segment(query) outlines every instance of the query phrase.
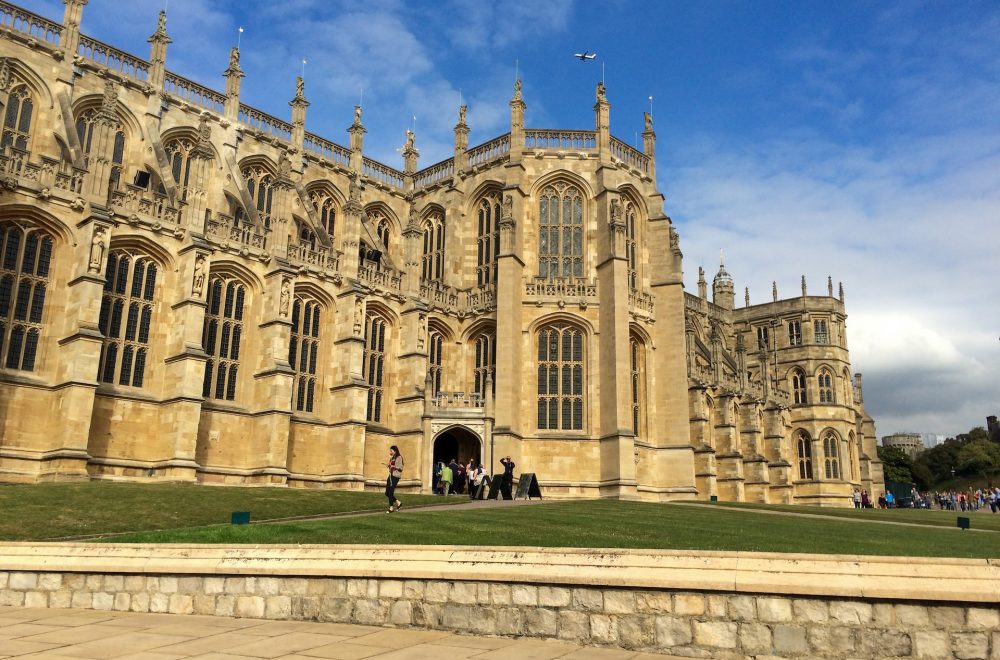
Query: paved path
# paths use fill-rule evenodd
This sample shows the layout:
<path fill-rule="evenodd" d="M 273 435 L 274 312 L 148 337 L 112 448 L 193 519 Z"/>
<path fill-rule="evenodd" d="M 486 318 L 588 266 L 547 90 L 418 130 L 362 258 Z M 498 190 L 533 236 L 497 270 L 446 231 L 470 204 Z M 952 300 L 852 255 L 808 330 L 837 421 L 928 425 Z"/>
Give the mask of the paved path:
<path fill-rule="evenodd" d="M 970 530 L 960 530 L 956 527 L 916 522 L 891 521 L 880 519 L 866 519 L 859 517 L 830 515 L 817 512 L 797 512 L 747 507 L 721 507 L 715 504 L 697 502 L 693 501 L 685 501 L 672 503 L 682 506 L 704 508 L 709 508 L 717 511 L 738 512 L 785 516 L 813 518 L 820 518 L 832 521 L 841 521 L 861 523 L 868 523 L 936 529 L 997 533 L 996 530 L 977 528 L 974 524 Z M 978 512 L 954 512 L 958 516 L 970 516 Z"/>
<path fill-rule="evenodd" d="M 566 642 L 528 638 L 510 638 L 462 635 L 441 631 L 373 627 L 345 624 L 247 619 L 207 616 L 115 612 L 75 609 L 41 609 L 0 607 L 0 658 L 67 660 L 114 658 L 120 660 L 171 660 L 194 658 L 201 660 L 244 660 L 248 658 L 275 658 L 283 660 L 356 659 L 401 660 L 448 660 L 454 658 L 510 660 L 668 660 L 671 656 L 612 649 L 581 646 Z"/>

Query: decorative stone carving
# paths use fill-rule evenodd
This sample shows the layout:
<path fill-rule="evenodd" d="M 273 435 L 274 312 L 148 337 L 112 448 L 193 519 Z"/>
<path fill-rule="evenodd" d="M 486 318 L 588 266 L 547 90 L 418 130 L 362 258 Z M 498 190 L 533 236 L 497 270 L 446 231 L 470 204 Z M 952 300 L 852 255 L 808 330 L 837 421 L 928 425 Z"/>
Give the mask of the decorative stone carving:
<path fill-rule="evenodd" d="M 606 89 L 603 81 L 599 81 L 596 88 L 596 100 L 599 102 L 607 102 L 606 93 Z"/>
<path fill-rule="evenodd" d="M 279 299 L 279 315 L 282 317 L 287 317 L 289 312 L 291 297 L 291 281 L 288 277 L 282 279 L 281 288 Z"/>
<path fill-rule="evenodd" d="M 12 72 L 8 59 L 4 58 L 3 60 L 0 60 L 0 92 L 7 92 L 12 82 Z"/>
<path fill-rule="evenodd" d="M 118 101 L 118 92 L 117 87 L 114 81 L 109 79 L 105 83 L 105 88 L 101 108 L 97 116 L 108 122 L 117 124 L 116 106 Z"/>
<path fill-rule="evenodd" d="M 619 199 L 613 198 L 610 203 L 610 221 L 613 225 L 622 223 L 623 215 L 623 208 Z"/>
<path fill-rule="evenodd" d="M 196 259 L 194 268 L 194 272 L 192 284 L 192 296 L 200 298 L 204 287 L 206 264 L 206 260 L 203 255 L 199 255 Z"/>
<path fill-rule="evenodd" d="M 105 230 L 101 227 L 95 228 L 91 244 L 88 272 L 93 273 L 100 273 L 103 269 L 103 260 L 106 247 L 105 238 Z"/>
<path fill-rule="evenodd" d="M 361 125 L 362 109 L 363 108 L 360 105 L 354 106 L 354 116 L 353 125 Z"/>
<path fill-rule="evenodd" d="M 421 312 L 418 316 L 417 341 L 417 350 L 422 350 L 424 349 L 427 332 L 427 314 Z"/>
<path fill-rule="evenodd" d="M 353 327 L 354 335 L 359 337 L 362 336 L 362 332 L 364 324 L 364 300 L 362 296 L 355 297 Z"/>

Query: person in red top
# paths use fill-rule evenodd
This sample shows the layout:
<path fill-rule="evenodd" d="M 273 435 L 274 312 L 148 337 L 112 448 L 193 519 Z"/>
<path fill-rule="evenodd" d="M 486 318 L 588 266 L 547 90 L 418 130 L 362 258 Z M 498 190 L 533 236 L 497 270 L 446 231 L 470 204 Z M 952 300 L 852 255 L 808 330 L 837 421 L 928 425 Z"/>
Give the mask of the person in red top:
<path fill-rule="evenodd" d="M 387 466 L 389 473 L 387 480 L 385 493 L 388 499 L 389 505 L 387 512 L 394 512 L 401 509 L 402 503 L 395 496 L 394 492 L 402 475 L 404 466 L 404 461 L 397 446 L 394 445 L 390 447 L 390 457 Z"/>

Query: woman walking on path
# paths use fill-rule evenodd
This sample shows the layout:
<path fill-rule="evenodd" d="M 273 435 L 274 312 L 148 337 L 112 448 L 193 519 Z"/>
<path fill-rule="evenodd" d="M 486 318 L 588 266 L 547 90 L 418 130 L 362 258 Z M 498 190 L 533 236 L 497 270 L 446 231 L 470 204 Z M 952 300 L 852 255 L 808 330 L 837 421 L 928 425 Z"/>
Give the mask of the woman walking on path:
<path fill-rule="evenodd" d="M 388 499 L 389 507 L 387 511 L 391 513 L 400 509 L 402 504 L 399 500 L 395 498 L 395 489 L 402 475 L 404 466 L 404 461 L 397 446 L 394 445 L 390 447 L 390 458 L 387 466 L 389 473 L 387 480 L 385 493 Z"/>

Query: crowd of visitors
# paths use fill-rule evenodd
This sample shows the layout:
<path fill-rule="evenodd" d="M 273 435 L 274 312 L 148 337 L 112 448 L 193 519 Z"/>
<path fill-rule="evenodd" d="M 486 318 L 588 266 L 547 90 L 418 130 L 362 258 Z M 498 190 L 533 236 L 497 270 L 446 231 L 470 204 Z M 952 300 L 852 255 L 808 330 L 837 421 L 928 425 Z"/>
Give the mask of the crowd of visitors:
<path fill-rule="evenodd" d="M 987 487 L 978 489 L 969 489 L 965 491 L 951 491 L 922 493 L 915 489 L 911 490 L 910 496 L 897 501 L 892 492 L 886 492 L 880 495 L 874 504 L 866 490 L 855 489 L 853 496 L 854 508 L 873 508 L 877 505 L 879 509 L 896 508 L 932 508 L 935 504 L 940 510 L 967 511 L 984 511 L 988 509 L 993 513 L 1000 513 L 1000 487 Z"/>
<path fill-rule="evenodd" d="M 481 487 L 489 485 L 492 479 L 483 466 L 474 458 L 463 464 L 453 457 L 449 462 L 439 461 L 435 466 L 432 478 L 432 489 L 435 494 L 445 496 L 452 494 L 466 494 L 471 499 L 475 499 Z M 500 493 L 503 499 L 512 499 L 513 472 L 515 464 L 509 455 L 499 460 L 504 467 L 504 473 L 496 478 L 502 479 L 500 485 Z M 484 492 L 481 497 L 486 497 Z"/>

